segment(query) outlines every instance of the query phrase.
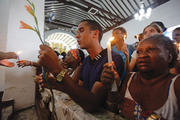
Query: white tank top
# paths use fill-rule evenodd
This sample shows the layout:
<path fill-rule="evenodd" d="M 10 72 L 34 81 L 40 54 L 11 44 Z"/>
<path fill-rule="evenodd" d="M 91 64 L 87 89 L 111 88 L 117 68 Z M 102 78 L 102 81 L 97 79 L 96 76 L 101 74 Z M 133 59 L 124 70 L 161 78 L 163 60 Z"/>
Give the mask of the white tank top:
<path fill-rule="evenodd" d="M 163 106 L 156 110 L 154 112 L 164 118 L 170 120 L 175 120 L 175 118 L 178 112 L 178 107 L 177 100 L 174 89 L 174 83 L 177 77 L 180 76 L 180 74 L 179 74 L 175 76 L 171 81 L 169 88 L 168 96 L 167 100 Z M 129 91 L 129 86 L 134 75 L 135 75 L 135 71 L 134 74 L 133 72 L 127 84 L 127 88 L 125 94 L 125 98 L 131 99 L 132 100 L 136 102 L 137 103 L 132 97 Z"/>

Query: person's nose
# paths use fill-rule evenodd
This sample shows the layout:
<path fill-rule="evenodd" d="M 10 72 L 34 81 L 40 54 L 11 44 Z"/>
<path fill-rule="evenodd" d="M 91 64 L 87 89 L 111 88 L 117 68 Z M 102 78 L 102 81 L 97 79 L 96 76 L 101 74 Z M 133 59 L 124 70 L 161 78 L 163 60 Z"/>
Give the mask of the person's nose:
<path fill-rule="evenodd" d="M 80 36 L 78 32 L 75 36 L 78 40 Z"/>

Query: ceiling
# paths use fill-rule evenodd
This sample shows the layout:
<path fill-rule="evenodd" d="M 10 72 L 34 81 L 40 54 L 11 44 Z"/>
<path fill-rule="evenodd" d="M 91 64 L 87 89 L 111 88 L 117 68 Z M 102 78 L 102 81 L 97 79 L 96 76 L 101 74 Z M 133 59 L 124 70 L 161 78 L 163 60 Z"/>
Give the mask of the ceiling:
<path fill-rule="evenodd" d="M 81 20 L 86 19 L 91 19 L 97 21 L 102 27 L 104 32 L 106 32 L 130 20 L 134 18 L 134 14 L 140 9 L 140 5 L 143 4 L 145 9 L 149 7 L 154 8 L 165 3 L 170 0 L 45 0 L 45 30 L 60 29 L 65 31 L 69 31 L 73 32 L 77 27 Z"/>

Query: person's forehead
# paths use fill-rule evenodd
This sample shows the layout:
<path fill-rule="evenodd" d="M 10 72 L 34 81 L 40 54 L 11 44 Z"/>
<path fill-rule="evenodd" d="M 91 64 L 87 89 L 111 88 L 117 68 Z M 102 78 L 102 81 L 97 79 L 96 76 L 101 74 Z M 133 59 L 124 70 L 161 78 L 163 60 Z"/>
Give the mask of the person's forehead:
<path fill-rule="evenodd" d="M 81 22 L 78 26 L 78 28 L 87 27 L 88 27 L 88 22 L 85 21 Z"/>
<path fill-rule="evenodd" d="M 153 29 L 156 29 L 154 27 L 150 26 L 146 28 L 145 31 Z"/>
<path fill-rule="evenodd" d="M 139 41 L 139 45 L 143 46 L 146 45 L 157 47 L 158 45 L 162 45 L 154 39 L 147 39 L 145 40 L 144 40 L 140 42 Z"/>
<path fill-rule="evenodd" d="M 176 30 L 172 33 L 179 34 L 180 34 L 180 30 Z"/>
<path fill-rule="evenodd" d="M 117 29 L 112 32 L 114 33 L 120 33 L 121 35 L 122 31 L 118 29 Z"/>

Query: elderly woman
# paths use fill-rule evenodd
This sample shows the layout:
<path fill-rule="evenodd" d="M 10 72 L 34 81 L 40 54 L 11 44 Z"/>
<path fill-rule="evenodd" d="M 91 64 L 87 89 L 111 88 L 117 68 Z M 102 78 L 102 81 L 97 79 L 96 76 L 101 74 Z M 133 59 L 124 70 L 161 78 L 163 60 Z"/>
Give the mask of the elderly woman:
<path fill-rule="evenodd" d="M 168 38 L 162 35 L 154 35 L 140 42 L 137 51 L 137 65 L 139 72 L 130 74 L 128 75 L 122 84 L 122 88 L 120 92 L 119 103 L 117 108 L 120 114 L 122 114 L 125 118 L 142 120 L 143 119 L 153 120 L 162 119 L 173 120 L 178 119 L 178 114 L 180 110 L 180 79 L 179 75 L 173 75 L 169 73 L 169 68 L 173 67 L 175 61 L 177 57 L 177 52 L 175 47 L 172 41 Z M 114 75 L 116 72 L 110 64 L 106 64 L 104 67 L 103 73 L 101 77 L 102 82 L 109 88 L 114 79 Z"/>

